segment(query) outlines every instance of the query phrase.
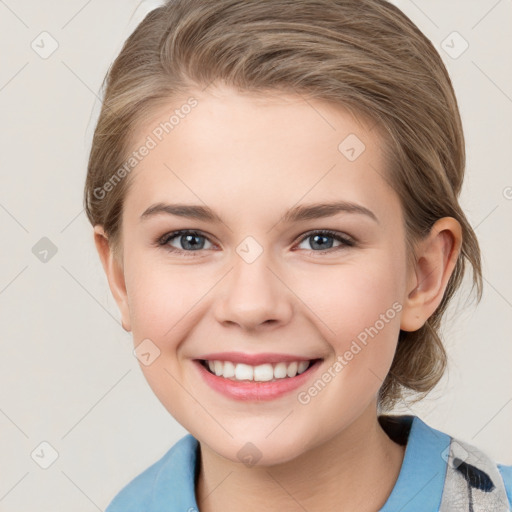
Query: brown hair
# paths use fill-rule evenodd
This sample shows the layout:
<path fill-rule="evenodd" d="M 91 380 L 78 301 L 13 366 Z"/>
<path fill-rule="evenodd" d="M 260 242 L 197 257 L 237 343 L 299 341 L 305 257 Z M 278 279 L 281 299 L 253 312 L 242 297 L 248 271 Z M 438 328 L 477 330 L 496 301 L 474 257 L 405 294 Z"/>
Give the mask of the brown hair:
<path fill-rule="evenodd" d="M 464 137 L 457 102 L 447 70 L 433 45 L 401 10 L 383 0 L 173 0 L 149 13 L 127 40 L 105 78 L 106 90 L 90 153 L 84 198 L 85 210 L 92 225 L 102 225 L 116 254 L 120 251 L 120 230 L 123 202 L 131 177 L 120 180 L 105 193 L 105 183 L 112 183 L 113 172 L 126 161 L 135 127 L 165 102 L 218 81 L 242 91 L 299 93 L 341 105 L 356 115 L 373 121 L 383 135 L 389 164 L 388 180 L 400 198 L 404 216 L 409 262 L 414 263 L 414 244 L 428 233 L 436 220 L 446 216 L 454 217 L 461 225 L 463 238 L 460 254 L 439 307 L 419 330 L 411 332 L 400 331 L 395 357 L 379 393 L 379 407 L 388 409 L 409 390 L 422 397 L 434 387 L 444 373 L 447 357 L 439 333 L 441 319 L 450 300 L 461 284 L 467 260 L 473 268 L 473 290 L 476 284 L 478 301 L 482 294 L 480 251 L 476 236 L 458 202 L 464 175 L 465 161 Z"/>

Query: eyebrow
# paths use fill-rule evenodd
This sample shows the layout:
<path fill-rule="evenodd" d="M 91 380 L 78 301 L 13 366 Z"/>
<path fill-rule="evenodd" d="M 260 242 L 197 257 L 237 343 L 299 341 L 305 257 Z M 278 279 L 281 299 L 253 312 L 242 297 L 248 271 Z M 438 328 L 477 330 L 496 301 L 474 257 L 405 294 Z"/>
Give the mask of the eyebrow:
<path fill-rule="evenodd" d="M 318 203 L 306 205 L 299 205 L 292 208 L 286 212 L 280 222 L 290 223 L 308 220 L 330 217 L 342 212 L 347 213 L 364 215 L 379 223 L 378 219 L 372 211 L 365 207 L 355 203 L 344 201 L 338 201 L 327 203 Z M 145 210 L 140 217 L 141 221 L 163 213 L 180 217 L 215 223 L 224 223 L 220 216 L 207 206 L 182 204 L 176 204 L 156 203 Z"/>

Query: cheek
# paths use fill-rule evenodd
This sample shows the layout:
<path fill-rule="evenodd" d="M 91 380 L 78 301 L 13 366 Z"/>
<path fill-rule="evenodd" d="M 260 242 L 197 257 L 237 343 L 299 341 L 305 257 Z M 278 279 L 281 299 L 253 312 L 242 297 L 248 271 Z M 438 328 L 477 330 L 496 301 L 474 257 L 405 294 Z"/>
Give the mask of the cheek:
<path fill-rule="evenodd" d="M 328 342 L 333 353 L 319 379 L 326 383 L 324 392 L 309 388 L 304 390 L 302 397 L 305 401 L 311 400 L 319 410 L 323 411 L 327 419 L 325 425 L 336 429 L 338 420 L 327 412 L 334 408 L 341 411 L 361 412 L 378 392 L 389 370 L 395 353 L 400 327 L 400 312 L 402 308 L 399 291 L 400 276 L 396 272 L 394 260 L 375 257 L 365 264 L 339 268 L 337 272 L 330 271 L 328 278 L 315 281 L 316 286 L 310 287 L 307 295 L 305 286 L 302 292 L 304 301 L 311 309 L 320 320 L 313 320 L 324 338 Z M 321 382 L 317 389 L 323 389 Z"/>
<path fill-rule="evenodd" d="M 342 349 L 347 340 L 357 337 L 364 329 L 373 325 L 384 315 L 390 320 L 394 320 L 385 324 L 397 323 L 398 319 L 396 313 L 397 307 L 392 306 L 400 300 L 399 286 L 400 278 L 391 264 L 387 264 L 383 259 L 376 257 L 366 264 L 359 262 L 353 265 L 340 266 L 336 271 L 332 266 L 322 274 L 317 272 L 309 281 L 309 285 L 305 282 L 297 284 L 298 294 L 305 304 L 309 306 L 316 315 L 325 325 L 326 339 L 335 339 L 336 348 Z"/>
<path fill-rule="evenodd" d="M 154 338 L 156 343 L 163 338 L 171 339 L 183 320 L 189 313 L 194 306 L 208 291 L 214 283 L 214 276 L 208 276 L 203 272 L 198 271 L 199 267 L 195 266 L 182 267 L 155 263 L 144 263 L 133 260 L 127 280 L 127 292 L 129 300 L 130 314 L 134 339 L 138 340 L 142 338 Z"/>
<path fill-rule="evenodd" d="M 186 269 L 163 264 L 147 264 L 132 258 L 131 267 L 127 266 L 129 278 L 127 284 L 134 347 L 144 347 L 143 352 L 150 352 L 150 361 L 146 362 L 143 358 L 139 359 L 141 370 L 154 393 L 173 417 L 178 418 L 186 428 L 193 428 L 187 422 L 192 416 L 186 411 L 195 411 L 197 406 L 188 393 L 184 393 L 180 382 L 184 382 L 186 369 L 180 365 L 178 352 L 182 343 L 199 320 L 198 315 L 201 311 L 200 300 L 213 285 L 213 276 L 202 280 L 198 273 L 194 274 L 194 267 L 190 266 Z"/>
<path fill-rule="evenodd" d="M 346 407 L 348 403 L 363 404 L 378 391 L 391 365 L 395 352 L 400 329 L 400 314 L 401 308 L 399 264 L 393 257 L 386 258 L 384 254 L 374 254 L 364 262 L 358 261 L 355 265 L 340 267 L 335 273 L 332 266 L 324 279 L 315 280 L 315 285 L 306 293 L 306 286 L 301 292 L 305 302 L 321 320 L 314 320 L 333 353 L 327 371 L 335 377 L 324 376 L 334 383 L 329 386 L 330 390 L 318 400 L 318 405 L 322 404 L 326 407 L 331 403 L 336 403 L 341 407 Z"/>

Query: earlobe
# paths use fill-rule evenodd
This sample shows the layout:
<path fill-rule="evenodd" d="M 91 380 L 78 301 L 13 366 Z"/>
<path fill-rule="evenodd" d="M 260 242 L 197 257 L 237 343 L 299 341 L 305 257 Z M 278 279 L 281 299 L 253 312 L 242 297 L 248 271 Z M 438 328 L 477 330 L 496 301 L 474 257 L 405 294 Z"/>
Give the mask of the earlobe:
<path fill-rule="evenodd" d="M 445 217 L 438 220 L 433 226 L 428 236 L 418 244 L 416 252 L 416 267 L 409 272 L 408 281 L 407 296 L 405 297 L 401 320 L 401 330 L 408 331 L 415 331 L 421 328 L 438 307 L 442 300 L 450 277 L 455 267 L 460 251 L 462 240 L 462 232 L 460 224 L 457 220 L 451 217 Z"/>
<path fill-rule="evenodd" d="M 131 327 L 126 288 L 124 273 L 122 265 L 115 256 L 109 243 L 108 238 L 100 224 L 94 227 L 94 242 L 107 278 L 111 292 L 120 310 L 122 327 L 127 331 L 131 331 Z"/>

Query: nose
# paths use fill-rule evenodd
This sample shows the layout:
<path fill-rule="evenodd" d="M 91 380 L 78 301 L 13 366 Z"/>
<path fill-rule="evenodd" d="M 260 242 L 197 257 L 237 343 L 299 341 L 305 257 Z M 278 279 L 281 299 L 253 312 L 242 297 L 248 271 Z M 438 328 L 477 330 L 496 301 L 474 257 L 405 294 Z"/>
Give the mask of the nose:
<path fill-rule="evenodd" d="M 246 331 L 251 331 L 273 329 L 283 326 L 290 321 L 293 309 L 292 304 L 293 294 L 283 280 L 274 269 L 270 267 L 270 262 L 263 252 L 255 261 L 249 263 L 236 255 L 234 267 L 224 280 L 223 285 L 215 302 L 214 311 L 217 321 L 227 327 L 235 325 Z"/>

